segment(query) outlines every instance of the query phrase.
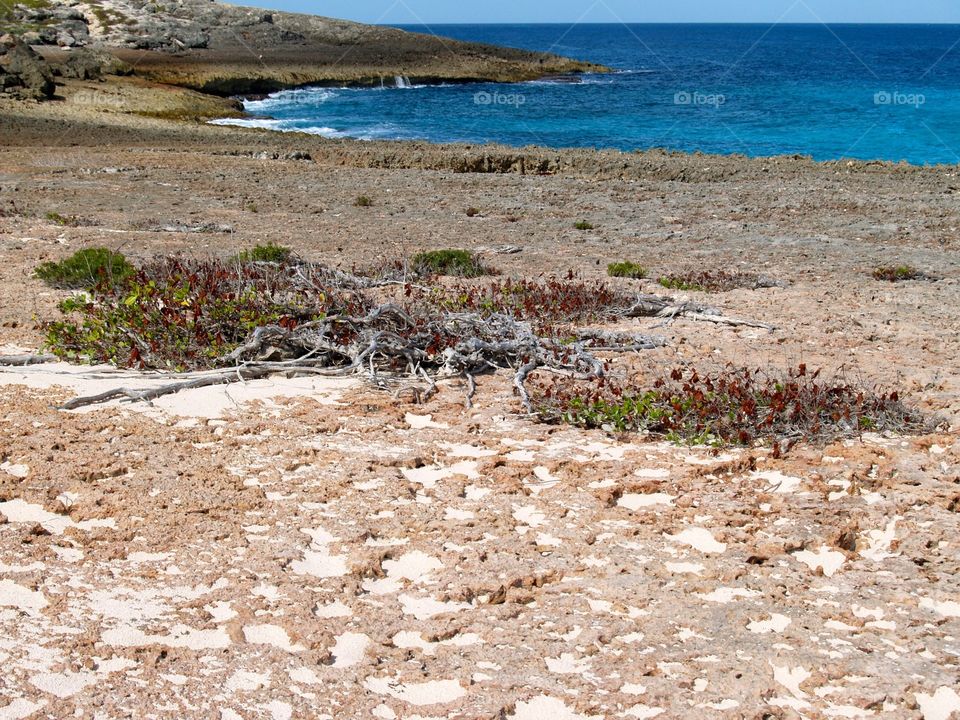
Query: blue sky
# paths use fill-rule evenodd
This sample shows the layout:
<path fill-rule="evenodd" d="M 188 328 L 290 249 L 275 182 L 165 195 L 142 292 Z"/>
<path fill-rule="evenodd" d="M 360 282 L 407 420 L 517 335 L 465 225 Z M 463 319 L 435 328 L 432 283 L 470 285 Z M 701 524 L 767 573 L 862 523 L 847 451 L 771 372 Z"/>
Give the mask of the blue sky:
<path fill-rule="evenodd" d="M 669 0 L 665 3 L 661 0 L 486 0 L 470 3 L 447 0 L 328 0 L 324 2 L 305 0 L 231 0 L 236 3 L 371 22 L 394 24 L 408 23 L 555 22 L 561 23 L 584 22 L 823 22 L 960 23 L 960 0 Z"/>

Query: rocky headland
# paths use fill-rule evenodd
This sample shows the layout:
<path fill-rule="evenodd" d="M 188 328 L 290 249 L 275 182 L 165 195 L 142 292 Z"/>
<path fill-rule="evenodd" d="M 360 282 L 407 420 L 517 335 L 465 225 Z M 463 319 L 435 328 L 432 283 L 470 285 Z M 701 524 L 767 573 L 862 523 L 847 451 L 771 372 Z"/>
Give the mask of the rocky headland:
<path fill-rule="evenodd" d="M 523 81 L 546 76 L 606 71 L 602 67 L 549 54 L 463 42 L 390 28 L 306 15 L 233 6 L 209 0 L 186 0 L 175 3 L 145 2 L 141 0 L 30 0 L 0 10 L 0 90 L 16 96 L 38 99 L 53 97 L 52 75 L 81 80 L 133 75 L 141 82 L 184 88 L 219 97 L 263 93 L 307 85 L 372 85 L 417 82 Z M 42 60 L 32 57 L 28 48 L 34 48 Z"/>

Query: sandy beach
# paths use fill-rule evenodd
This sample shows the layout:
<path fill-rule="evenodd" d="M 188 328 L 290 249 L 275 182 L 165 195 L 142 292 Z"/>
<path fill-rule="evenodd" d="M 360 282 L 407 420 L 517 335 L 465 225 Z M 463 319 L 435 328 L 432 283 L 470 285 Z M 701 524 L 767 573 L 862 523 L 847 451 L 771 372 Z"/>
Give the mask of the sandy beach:
<path fill-rule="evenodd" d="M 45 340 L 37 322 L 57 317 L 58 292 L 32 276 L 37 265 L 94 245 L 118 249 L 134 261 L 170 252 L 226 257 L 257 244 L 279 242 L 306 258 L 345 269 L 430 248 L 473 249 L 508 278 L 575 273 L 605 279 L 607 263 L 632 259 L 661 274 L 706 267 L 763 273 L 786 286 L 712 294 L 670 291 L 736 316 L 774 325 L 773 331 L 692 321 L 624 320 L 617 328 L 662 336 L 666 347 L 613 359 L 621 374 L 678 366 L 818 367 L 899 392 L 910 405 L 943 418 L 942 431 L 916 438 L 866 434 L 823 447 L 802 442 L 780 459 L 764 447 L 717 450 L 535 422 L 524 414 L 507 372 L 483 376 L 470 411 L 461 380 L 446 381 L 428 404 L 416 405 L 377 390 L 359 376 L 336 381 L 278 378 L 184 393 L 154 403 L 115 403 L 74 413 L 55 409 L 65 400 L 116 384 L 156 383 L 155 377 L 55 364 L 0 369 L 0 639 L 2 718 L 517 718 L 897 718 L 947 720 L 960 709 L 960 437 L 960 239 L 958 168 L 806 160 L 340 141 L 128 114 L 104 97 L 156 97 L 157 85 L 62 82 L 52 103 L 0 102 L 0 354 L 39 351 Z M 889 284 L 870 277 L 874 267 L 910 265 L 940 279 Z M 609 280 L 635 292 L 666 292 L 652 280 Z"/>

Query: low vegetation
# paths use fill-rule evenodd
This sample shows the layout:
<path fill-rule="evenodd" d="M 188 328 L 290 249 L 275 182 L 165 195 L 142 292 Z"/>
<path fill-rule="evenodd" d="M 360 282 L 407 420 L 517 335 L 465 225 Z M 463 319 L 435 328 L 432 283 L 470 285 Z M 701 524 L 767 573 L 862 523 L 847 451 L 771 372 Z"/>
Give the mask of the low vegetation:
<path fill-rule="evenodd" d="M 64 289 L 79 289 L 88 290 L 97 286 L 114 287 L 121 285 L 134 273 L 134 268 L 121 253 L 101 247 L 84 248 L 60 262 L 46 262 L 36 268 L 35 275 L 52 287 Z"/>
<path fill-rule="evenodd" d="M 374 203 L 370 197 L 362 195 L 357 197 L 354 203 L 355 207 L 366 208 L 372 207 Z"/>
<path fill-rule="evenodd" d="M 856 436 L 865 431 L 890 431 L 899 433 L 929 429 L 930 423 L 922 414 L 906 408 L 897 393 L 871 390 L 842 378 L 823 378 L 819 370 L 812 372 L 802 365 L 785 373 L 770 374 L 747 368 L 730 366 L 718 372 L 701 374 L 694 370 L 677 369 L 640 387 L 618 385 L 603 378 L 578 382 L 556 377 L 541 381 L 534 386 L 535 406 L 542 419 L 589 428 L 601 428 L 613 432 L 642 432 L 680 443 L 748 446 L 758 443 L 772 445 L 777 453 L 802 439 L 817 443 Z"/>
<path fill-rule="evenodd" d="M 271 325 L 291 329 L 334 312 L 348 311 L 355 305 L 351 296 L 313 282 L 300 282 L 288 266 L 252 261 L 197 260 L 175 256 L 159 258 L 135 269 L 126 264 L 120 277 L 104 278 L 88 289 L 90 293 L 63 300 L 59 308 L 67 318 L 46 324 L 47 344 L 52 353 L 71 361 L 112 363 L 121 366 L 177 370 L 182 371 L 216 367 L 257 328 Z"/>
<path fill-rule="evenodd" d="M 574 225 L 575 229 L 583 231 L 587 231 L 595 229 L 594 225 L 590 222 L 583 220 L 579 220 Z"/>
<path fill-rule="evenodd" d="M 893 283 L 917 280 L 929 280 L 934 278 L 926 273 L 911 266 L 907 265 L 902 265 L 898 266 L 884 266 L 873 269 L 872 276 L 875 280 L 881 281 L 885 281 Z"/>
<path fill-rule="evenodd" d="M 479 256 L 467 250 L 459 249 L 441 249 L 443 250 L 427 251 L 415 255 L 410 264 L 413 271 L 419 276 L 441 275 L 473 278 L 496 274 L 496 271 L 484 264 Z"/>
<path fill-rule="evenodd" d="M 259 262 L 276 263 L 284 263 L 291 259 L 293 251 L 290 248 L 269 242 L 264 245 L 258 245 L 248 250 L 241 251 L 237 256 L 237 260 L 241 263 Z"/>
<path fill-rule="evenodd" d="M 42 265 L 36 273 L 57 286 L 87 289 L 61 302 L 62 319 L 44 324 L 49 351 L 73 362 L 105 362 L 125 367 L 209 372 L 150 391 L 150 398 L 184 387 L 264 377 L 279 371 L 318 374 L 366 373 L 376 385 L 421 401 L 436 391 L 436 377 L 462 376 L 466 381 L 468 404 L 475 388 L 474 374 L 513 367 L 515 388 L 526 410 L 542 420 L 616 432 L 639 432 L 691 444 L 740 445 L 770 444 L 778 454 L 800 439 L 827 441 L 868 431 L 916 432 L 930 427 L 926 418 L 904 406 L 897 393 L 870 390 L 841 378 L 825 379 L 803 366 L 781 375 L 733 367 L 709 374 L 681 369 L 647 383 L 621 384 L 608 376 L 609 365 L 597 353 L 648 350 L 665 344 L 661 338 L 595 329 L 596 324 L 631 317 L 718 317 L 691 303 L 672 305 L 669 298 L 633 294 L 596 281 L 584 281 L 573 275 L 520 280 L 492 278 L 415 284 L 344 272 L 300 259 L 281 246 L 265 244 L 227 260 L 164 256 L 134 268 L 120 255 L 101 248 L 87 249 L 64 261 Z M 114 396 L 145 400 L 144 392 L 119 388 L 105 395 L 71 401 L 72 408 Z M 450 269 L 436 258 L 464 258 L 455 254 L 428 255 L 431 274 Z M 419 255 L 402 263 L 411 268 L 423 260 Z"/>
<path fill-rule="evenodd" d="M 622 261 L 620 262 L 610 263 L 607 268 L 607 272 L 608 276 L 613 277 L 636 279 L 643 279 L 647 277 L 648 272 L 646 268 L 637 263 L 629 261 Z"/>
<path fill-rule="evenodd" d="M 67 227 L 76 227 L 82 224 L 80 220 L 77 216 L 64 216 L 56 212 L 51 211 L 46 213 L 45 218 L 49 221 L 57 225 Z"/>
<path fill-rule="evenodd" d="M 430 293 L 430 302 L 447 310 L 461 312 L 475 312 L 486 316 L 503 315 L 519 320 L 529 322 L 536 328 L 547 331 L 562 323 L 585 323 L 601 321 L 623 316 L 632 307 L 636 300 L 633 296 L 619 291 L 602 282 L 581 281 L 571 272 L 564 279 L 553 276 L 537 279 L 504 279 L 482 284 L 461 284 L 435 288 Z"/>
<path fill-rule="evenodd" d="M 22 6 L 32 9 L 47 9 L 51 7 L 51 3 L 47 0 L 17 0 L 17 2 L 0 2 L 0 34 L 8 33 L 15 34 L 19 34 L 30 31 L 38 31 L 50 23 L 18 23 L 14 22 L 14 13 L 16 5 Z"/>

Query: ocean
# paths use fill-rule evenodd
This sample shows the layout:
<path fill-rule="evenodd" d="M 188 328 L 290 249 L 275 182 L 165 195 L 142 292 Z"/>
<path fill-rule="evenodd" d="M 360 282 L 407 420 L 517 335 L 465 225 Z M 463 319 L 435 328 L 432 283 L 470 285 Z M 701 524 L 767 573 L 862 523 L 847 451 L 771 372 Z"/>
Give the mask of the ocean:
<path fill-rule="evenodd" d="M 613 67 L 612 75 L 585 75 L 579 83 L 550 80 L 511 85 L 495 84 L 420 86 L 404 77 L 386 78 L 378 89 L 304 88 L 245 103 L 248 111 L 260 117 L 239 123 L 329 136 L 365 139 L 415 139 L 436 142 L 501 143 L 514 146 L 613 148 L 627 151 L 660 147 L 679 151 L 760 156 L 800 154 L 819 160 L 851 159 L 905 161 L 915 164 L 960 163 L 960 25 L 584 25 L 453 25 L 400 27 L 459 39 L 556 53 Z"/>

